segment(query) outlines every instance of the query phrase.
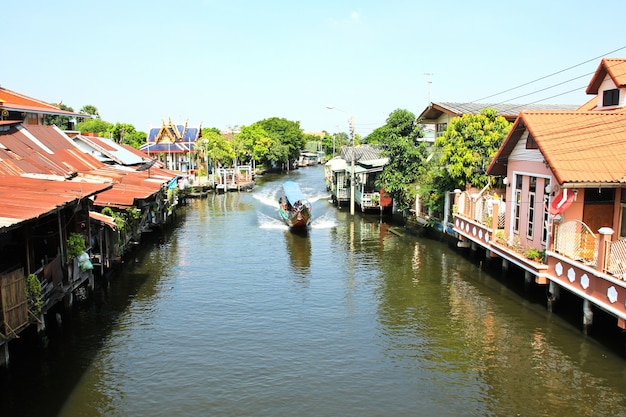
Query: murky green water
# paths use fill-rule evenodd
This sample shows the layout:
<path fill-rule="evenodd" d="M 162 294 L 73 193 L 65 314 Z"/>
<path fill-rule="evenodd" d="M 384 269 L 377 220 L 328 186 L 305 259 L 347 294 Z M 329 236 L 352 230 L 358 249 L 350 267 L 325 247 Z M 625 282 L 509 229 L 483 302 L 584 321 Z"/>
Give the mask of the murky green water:
<path fill-rule="evenodd" d="M 1 376 L 3 415 L 58 416 L 221 416 L 609 416 L 626 415 L 626 371 L 624 359 L 593 339 L 584 337 L 576 327 L 515 293 L 470 261 L 440 242 L 395 236 L 376 216 L 351 218 L 345 209 L 340 211 L 328 204 L 321 168 L 306 168 L 290 174 L 314 200 L 314 224 L 307 236 L 293 235 L 278 221 L 275 196 L 284 177 L 263 177 L 254 192 L 213 196 L 192 202 L 180 215 L 178 227 L 158 242 L 145 246 L 96 302 L 78 308 L 76 314 L 65 317 L 63 330 L 50 329 L 49 345 L 35 350 L 41 359 L 31 360 L 24 354 L 12 353 L 15 367 Z"/>

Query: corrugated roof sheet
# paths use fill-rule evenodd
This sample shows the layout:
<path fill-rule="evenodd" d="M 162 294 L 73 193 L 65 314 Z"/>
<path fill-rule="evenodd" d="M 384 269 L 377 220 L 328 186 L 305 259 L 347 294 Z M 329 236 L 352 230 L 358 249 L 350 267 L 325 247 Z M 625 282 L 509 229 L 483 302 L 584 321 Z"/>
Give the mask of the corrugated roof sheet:
<path fill-rule="evenodd" d="M 178 173 L 157 168 L 138 172 L 135 167 L 110 166 L 103 163 L 93 156 L 81 151 L 71 139 L 55 126 L 26 125 L 11 126 L 5 131 L 0 131 L 0 175 L 25 176 L 54 179 L 72 179 L 82 183 L 113 184 L 114 192 L 98 196 L 98 205 L 109 206 L 125 206 L 132 205 L 131 193 L 136 193 L 135 197 L 143 199 L 159 191 L 164 184 L 177 177 Z M 0 198 L 0 204 L 4 203 Z"/>
<path fill-rule="evenodd" d="M 94 195 L 111 187 L 111 184 L 83 183 L 68 181 L 58 181 L 18 177 L 14 176 L 0 175 L 0 228 L 5 228 L 17 225 L 27 220 L 33 219 L 51 213 L 69 203 Z"/>
<path fill-rule="evenodd" d="M 125 148 L 113 141 L 109 139 L 92 136 L 79 135 L 72 139 L 82 148 L 86 150 L 95 157 L 102 161 L 112 161 L 124 165 L 132 165 L 141 164 L 145 162 L 143 158 Z"/>
<path fill-rule="evenodd" d="M 557 104 L 544 104 L 538 103 L 530 104 L 508 103 L 481 103 L 469 102 L 465 103 L 449 102 L 433 102 L 419 115 L 418 119 L 426 120 L 434 120 L 440 117 L 444 112 L 454 117 L 466 114 L 479 114 L 483 109 L 492 108 L 496 110 L 498 114 L 512 121 L 518 116 L 520 112 L 525 110 L 534 111 L 569 111 L 577 109 L 577 105 Z"/>
<path fill-rule="evenodd" d="M 351 164 L 353 157 L 355 161 L 365 161 L 376 160 L 381 158 L 381 151 L 375 148 L 370 145 L 364 144 L 365 145 L 354 146 L 356 147 L 348 146 L 342 148 L 339 156 Z"/>

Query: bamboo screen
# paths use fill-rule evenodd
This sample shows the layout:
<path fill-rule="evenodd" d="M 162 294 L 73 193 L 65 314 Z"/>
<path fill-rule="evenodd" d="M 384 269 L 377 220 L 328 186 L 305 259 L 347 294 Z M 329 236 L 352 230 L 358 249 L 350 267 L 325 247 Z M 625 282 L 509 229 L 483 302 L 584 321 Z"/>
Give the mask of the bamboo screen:
<path fill-rule="evenodd" d="M 19 329 L 28 324 L 28 306 L 25 291 L 25 280 L 23 268 L 1 275 L 0 276 L 0 299 L 2 307 L 2 326 L 0 329 L 4 338 L 16 337 Z"/>

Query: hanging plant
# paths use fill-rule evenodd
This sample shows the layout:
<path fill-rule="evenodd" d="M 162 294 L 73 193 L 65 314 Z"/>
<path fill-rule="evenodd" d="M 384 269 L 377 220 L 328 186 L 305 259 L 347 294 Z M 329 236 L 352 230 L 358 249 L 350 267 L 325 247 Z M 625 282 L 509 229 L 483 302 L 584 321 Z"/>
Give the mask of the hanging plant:
<path fill-rule="evenodd" d="M 70 235 L 67 241 L 67 254 L 68 260 L 75 258 L 82 254 L 85 250 L 86 246 L 85 241 L 81 234 L 73 232 Z"/>
<path fill-rule="evenodd" d="M 113 218 L 116 224 L 118 231 L 120 231 L 124 229 L 126 222 L 123 216 L 109 207 L 106 207 L 102 209 L 102 214 L 106 215 Z"/>
<path fill-rule="evenodd" d="M 42 291 L 41 283 L 38 277 L 34 274 L 29 274 L 26 279 L 26 283 L 25 287 L 26 297 L 28 301 L 30 310 L 35 316 L 39 316 L 40 313 L 41 315 L 42 305 L 41 293 Z"/>

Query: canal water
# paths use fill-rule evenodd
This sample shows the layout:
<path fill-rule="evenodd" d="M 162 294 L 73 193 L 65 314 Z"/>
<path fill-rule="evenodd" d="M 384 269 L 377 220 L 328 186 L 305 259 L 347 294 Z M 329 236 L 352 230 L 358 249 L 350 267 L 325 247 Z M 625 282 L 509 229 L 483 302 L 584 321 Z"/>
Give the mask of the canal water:
<path fill-rule="evenodd" d="M 321 167 L 310 167 L 280 176 L 263 176 L 252 193 L 233 193 L 194 200 L 180 212 L 175 229 L 149 240 L 91 302 L 77 304 L 74 313 L 59 315 L 60 325 L 50 324 L 47 338 L 33 347 L 19 340 L 11 351 L 12 367 L 0 373 L 0 416 L 442 416 L 626 416 L 626 367 L 622 355 L 580 332 L 579 327 L 533 302 L 488 270 L 441 242 L 391 233 L 393 226 L 375 215 L 351 217 L 346 207 L 339 210 L 329 203 Z M 313 201 L 313 224 L 307 235 L 293 234 L 278 220 L 277 197 L 282 180 L 295 180 Z"/>

